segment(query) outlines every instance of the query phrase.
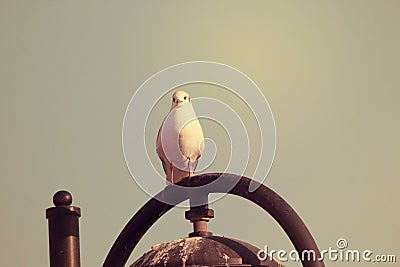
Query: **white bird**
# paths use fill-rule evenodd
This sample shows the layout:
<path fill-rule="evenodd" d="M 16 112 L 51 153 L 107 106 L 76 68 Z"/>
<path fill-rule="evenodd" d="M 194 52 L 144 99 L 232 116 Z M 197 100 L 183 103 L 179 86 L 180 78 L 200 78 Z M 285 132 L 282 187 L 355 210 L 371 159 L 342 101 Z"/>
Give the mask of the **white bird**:
<path fill-rule="evenodd" d="M 176 183 L 188 176 L 192 176 L 204 148 L 204 137 L 202 128 L 192 106 L 188 93 L 181 91 L 176 91 L 173 95 L 171 108 L 168 114 L 165 118 L 158 132 L 156 143 L 156 151 L 161 160 L 166 177 L 167 183 Z"/>

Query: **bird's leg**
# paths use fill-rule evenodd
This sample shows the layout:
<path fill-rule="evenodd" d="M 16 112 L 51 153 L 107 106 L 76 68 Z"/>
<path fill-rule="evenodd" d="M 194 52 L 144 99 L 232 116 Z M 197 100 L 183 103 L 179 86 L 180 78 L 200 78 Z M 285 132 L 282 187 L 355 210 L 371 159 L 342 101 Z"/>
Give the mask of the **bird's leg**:
<path fill-rule="evenodd" d="M 171 182 L 173 185 L 174 181 L 174 167 L 171 161 L 170 165 L 171 175 Z"/>
<path fill-rule="evenodd" d="M 192 176 L 191 175 L 190 168 L 190 160 L 191 162 L 190 157 L 187 157 L 188 161 L 188 177 Z"/>

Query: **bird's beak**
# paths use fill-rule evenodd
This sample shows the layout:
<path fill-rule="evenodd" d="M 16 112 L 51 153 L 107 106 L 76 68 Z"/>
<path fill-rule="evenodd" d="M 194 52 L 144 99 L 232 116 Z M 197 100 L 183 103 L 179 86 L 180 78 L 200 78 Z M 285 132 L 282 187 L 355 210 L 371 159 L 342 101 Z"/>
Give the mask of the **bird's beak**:
<path fill-rule="evenodd" d="M 177 99 L 177 104 L 179 104 L 183 102 L 179 99 Z"/>

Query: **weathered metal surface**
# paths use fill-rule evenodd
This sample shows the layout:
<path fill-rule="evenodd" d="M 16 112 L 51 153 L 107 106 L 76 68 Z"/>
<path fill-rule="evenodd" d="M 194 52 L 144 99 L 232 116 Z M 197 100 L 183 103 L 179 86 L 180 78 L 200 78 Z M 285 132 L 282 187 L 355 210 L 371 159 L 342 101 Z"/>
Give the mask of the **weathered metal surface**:
<path fill-rule="evenodd" d="M 224 237 L 215 236 L 211 237 L 195 237 L 179 239 L 166 243 L 159 244 L 155 246 L 136 261 L 129 267 L 160 266 L 170 267 L 175 266 L 235 266 L 251 266 L 278 267 L 283 266 L 269 258 L 264 261 L 260 261 L 257 257 L 257 252 L 259 249 L 254 246 L 244 242 Z"/>
<path fill-rule="evenodd" d="M 189 194 L 188 187 L 199 187 L 210 184 L 207 188 L 207 193 L 224 193 L 226 189 L 226 185 L 238 181 L 228 193 L 242 197 L 247 199 L 261 207 L 273 217 L 277 221 L 287 234 L 295 248 L 301 254 L 305 250 L 313 250 L 318 258 L 320 254 L 317 246 L 312 236 L 303 222 L 297 214 L 283 198 L 273 191 L 260 183 L 256 191 L 250 192 L 248 190 L 250 182 L 257 184 L 257 182 L 246 177 L 242 177 L 232 174 L 211 173 L 194 176 L 183 180 L 176 185 L 170 185 L 160 192 L 157 197 L 151 199 L 135 214 L 122 231 L 113 245 L 104 262 L 103 267 L 120 267 L 124 266 L 132 251 L 146 231 L 163 215 L 174 206 L 189 198 Z M 302 263 L 304 267 L 324 267 L 324 262 L 303 259 Z M 164 199 L 167 204 L 156 199 Z"/>

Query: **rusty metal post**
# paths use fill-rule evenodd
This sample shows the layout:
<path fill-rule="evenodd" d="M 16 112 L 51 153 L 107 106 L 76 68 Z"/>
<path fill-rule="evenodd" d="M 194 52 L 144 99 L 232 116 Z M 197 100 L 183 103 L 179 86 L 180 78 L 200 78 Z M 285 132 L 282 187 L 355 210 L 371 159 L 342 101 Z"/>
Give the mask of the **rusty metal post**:
<path fill-rule="evenodd" d="M 55 206 L 50 208 L 46 209 L 46 218 L 48 219 L 49 241 L 50 267 L 80 267 L 80 258 L 79 235 L 79 218 L 81 214 L 79 207 L 71 206 L 72 201 L 72 197 L 70 193 L 66 191 L 58 191 L 53 197 L 53 202 Z"/>
<path fill-rule="evenodd" d="M 193 232 L 189 234 L 189 237 L 200 236 L 212 236 L 212 232 L 208 231 L 207 226 L 208 223 L 211 218 L 214 218 L 214 211 L 208 207 L 208 193 L 206 192 L 201 192 L 197 194 L 190 194 L 189 198 L 190 202 L 190 210 L 185 212 L 185 218 L 193 223 Z M 207 204 L 202 204 L 206 202 Z"/>
<path fill-rule="evenodd" d="M 227 193 L 247 199 L 256 204 L 270 214 L 284 230 L 299 254 L 306 250 L 310 250 L 316 252 L 316 258 L 320 258 L 320 252 L 311 234 L 302 220 L 289 204 L 281 197 L 266 186 L 246 177 L 233 174 L 211 173 L 191 176 L 190 179 L 184 179 L 177 184 L 180 186 L 168 186 L 155 197 L 151 199 L 134 215 L 121 232 L 112 246 L 103 264 L 103 267 L 123 267 L 134 249 L 143 236 L 155 222 L 172 208 L 190 197 L 186 190 L 189 187 L 200 187 L 210 183 L 214 183 L 212 187 L 208 188 L 204 193 L 226 193 L 226 184 L 230 185 L 233 181 L 237 184 Z M 302 267 L 325 267 L 323 261 L 317 260 L 302 260 Z M 252 192 L 249 192 L 250 181 L 258 184 L 258 189 Z M 205 202 L 191 203 L 191 206 L 198 206 Z M 157 199 L 165 199 L 161 202 Z M 218 179 L 219 183 L 215 183 Z"/>

